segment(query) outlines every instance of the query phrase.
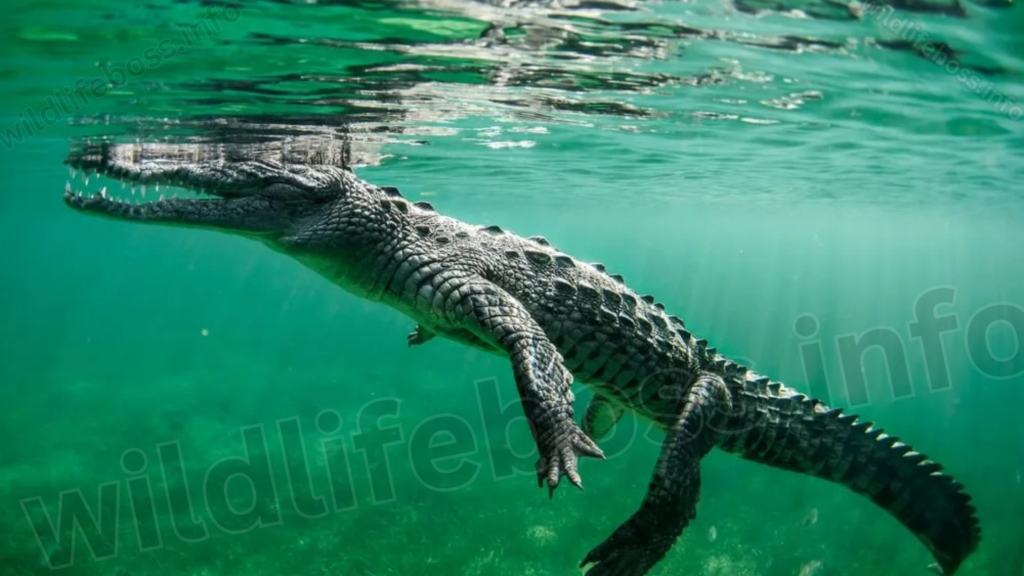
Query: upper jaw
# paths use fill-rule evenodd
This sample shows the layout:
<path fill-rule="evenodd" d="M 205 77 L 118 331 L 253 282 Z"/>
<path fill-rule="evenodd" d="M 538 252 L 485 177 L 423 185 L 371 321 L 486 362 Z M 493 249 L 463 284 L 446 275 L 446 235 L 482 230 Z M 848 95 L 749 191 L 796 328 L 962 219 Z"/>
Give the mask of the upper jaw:
<path fill-rule="evenodd" d="M 64 200 L 70 207 L 90 213 L 125 219 L 175 222 L 210 213 L 218 208 L 241 207 L 240 199 L 252 199 L 244 205 L 256 205 L 258 197 L 276 189 L 279 196 L 282 190 L 304 195 L 325 185 L 333 175 L 333 166 L 322 170 L 299 165 L 286 165 L 267 159 L 237 159 L 223 153 L 223 147 L 189 144 L 126 144 L 80 141 L 74 143 L 65 161 L 70 168 L 71 178 L 65 185 Z M 282 188 L 274 184 L 288 184 Z"/>
<path fill-rule="evenodd" d="M 211 196 L 229 196 L 217 180 L 202 178 L 203 170 L 195 164 L 172 154 L 156 155 L 142 145 L 120 145 L 105 143 L 76 143 L 65 160 L 69 168 L 70 179 L 65 183 L 64 200 L 67 205 L 75 209 L 99 215 L 134 220 L 152 220 L 173 221 L 189 205 L 200 202 L 215 204 L 225 201 Z M 164 198 L 169 194 L 171 199 Z"/>
<path fill-rule="evenodd" d="M 72 174 L 81 173 L 86 190 L 92 181 L 102 176 L 139 189 L 143 198 L 148 190 L 156 190 L 162 186 L 173 187 L 201 195 L 205 194 L 226 198 L 238 198 L 259 194 L 279 184 L 283 184 L 296 193 L 323 199 L 353 176 L 342 167 L 327 165 L 283 163 L 277 160 L 264 157 L 238 158 L 239 151 L 227 145 L 177 144 L 162 143 L 144 144 L 121 144 L 83 141 L 74 143 L 64 163 L 70 166 Z M 93 188 L 97 193 L 103 191 L 101 184 Z"/>
<path fill-rule="evenodd" d="M 336 166 L 288 164 L 266 159 L 236 158 L 223 154 L 218 146 L 159 144 L 86 143 L 75 143 L 65 162 L 70 168 L 72 178 L 65 186 L 64 201 L 70 207 L 91 214 L 124 220 L 208 228 L 267 238 L 282 234 L 335 200 L 345 187 L 353 185 L 354 175 Z"/>
<path fill-rule="evenodd" d="M 209 158 L 198 146 L 165 144 L 124 144 L 79 142 L 74 144 L 65 161 L 70 168 L 72 177 L 80 172 L 86 189 L 92 180 L 103 177 L 131 185 L 133 194 L 136 187 L 140 188 L 144 199 L 147 188 L 157 190 L 162 186 L 175 187 L 196 193 L 227 197 L 239 197 L 257 192 L 276 173 L 285 172 L 284 168 L 271 162 L 242 161 L 229 162 L 221 158 Z"/>

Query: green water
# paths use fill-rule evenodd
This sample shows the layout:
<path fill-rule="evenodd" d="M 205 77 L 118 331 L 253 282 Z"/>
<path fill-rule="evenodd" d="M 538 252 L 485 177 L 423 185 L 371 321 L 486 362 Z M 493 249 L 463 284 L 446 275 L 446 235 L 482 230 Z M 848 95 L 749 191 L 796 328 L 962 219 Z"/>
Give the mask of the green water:
<path fill-rule="evenodd" d="M 945 465 L 974 498 L 983 531 L 981 545 L 959 574 L 1024 575 L 1024 325 L 1017 321 L 1024 302 L 1024 78 L 1024 14 L 1018 4 L 908 2 L 896 11 L 819 2 L 706 1 L 566 6 L 457 2 L 246 2 L 211 35 L 31 135 L 21 114 L 40 114 L 49 96 L 160 46 L 180 45 L 180 25 L 209 17 L 202 2 L 157 0 L 143 4 L 18 0 L 5 4 L 2 33 L 4 191 L 0 196 L 0 314 L 0 574 L 149 575 L 565 575 L 639 505 L 658 451 L 658 436 L 627 416 L 605 448 L 608 460 L 583 462 L 584 493 L 562 486 L 551 501 L 528 473 L 534 459 L 527 425 L 500 410 L 516 393 L 507 362 L 440 339 L 410 350 L 404 341 L 412 322 L 393 311 L 349 296 L 290 259 L 241 238 L 193 230 L 148 227 L 85 217 L 62 205 L 67 147 L 72 138 L 264 145 L 286 138 L 315 149 L 344 134 L 356 142 L 357 175 L 466 220 L 545 236 L 568 254 L 605 264 L 641 293 L 651 293 L 723 352 L 803 391 L 828 390 L 832 404 L 851 408 Z M 841 487 L 713 452 L 705 461 L 699 515 L 653 574 L 736 576 L 926 574 L 931 558 L 909 532 L 871 503 Z M 934 312 L 955 320 L 933 365 L 912 330 L 919 295 L 946 293 L 956 298 Z M 872 333 L 889 333 L 906 362 L 874 350 L 844 358 L 842 343 Z M 249 449 L 250 462 L 269 461 L 271 470 L 248 468 L 252 484 L 226 478 Z M 824 373 L 808 362 L 819 344 Z M 591 395 L 580 387 L 577 415 Z"/>

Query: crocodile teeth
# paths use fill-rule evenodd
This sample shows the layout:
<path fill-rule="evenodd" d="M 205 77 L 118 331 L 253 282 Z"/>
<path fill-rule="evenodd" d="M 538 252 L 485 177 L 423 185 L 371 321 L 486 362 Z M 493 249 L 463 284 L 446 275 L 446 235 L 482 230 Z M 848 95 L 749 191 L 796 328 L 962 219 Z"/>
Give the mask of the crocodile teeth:
<path fill-rule="evenodd" d="M 140 186 L 140 192 L 142 197 L 144 198 L 146 194 L 146 185 L 144 184 Z"/>
<path fill-rule="evenodd" d="M 89 182 L 89 178 L 88 174 L 84 174 L 83 177 L 85 185 L 88 186 Z"/>
<path fill-rule="evenodd" d="M 71 186 L 69 181 L 66 181 L 65 190 L 65 194 L 70 194 L 72 190 Z"/>
<path fill-rule="evenodd" d="M 99 193 L 102 198 L 106 199 L 107 195 L 107 187 L 105 186 L 101 188 L 100 193 Z"/>

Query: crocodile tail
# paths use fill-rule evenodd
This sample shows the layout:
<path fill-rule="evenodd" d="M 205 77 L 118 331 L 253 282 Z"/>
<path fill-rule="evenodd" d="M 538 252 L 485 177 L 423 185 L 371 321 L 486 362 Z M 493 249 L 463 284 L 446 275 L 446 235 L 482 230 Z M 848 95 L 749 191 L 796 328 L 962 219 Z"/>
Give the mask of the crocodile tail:
<path fill-rule="evenodd" d="M 857 493 L 865 495 L 896 518 L 924 543 L 946 575 L 952 575 L 979 543 L 980 531 L 974 508 L 960 483 L 940 472 L 942 467 L 891 436 L 852 415 L 842 415 L 842 409 L 830 409 L 821 402 L 807 397 L 779 384 L 749 373 L 738 379 L 733 389 L 734 407 L 728 430 L 724 430 L 720 447 L 748 459 L 783 469 L 812 475 L 845 485 Z"/>

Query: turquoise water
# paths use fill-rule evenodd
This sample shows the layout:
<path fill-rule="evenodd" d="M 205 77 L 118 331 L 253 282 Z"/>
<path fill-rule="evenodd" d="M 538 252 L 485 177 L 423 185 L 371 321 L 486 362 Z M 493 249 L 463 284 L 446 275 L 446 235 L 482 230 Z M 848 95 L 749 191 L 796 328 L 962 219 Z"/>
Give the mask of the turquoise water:
<path fill-rule="evenodd" d="M 404 341 L 412 322 L 392 310 L 351 297 L 288 258 L 241 238 L 194 230 L 142 226 L 77 215 L 60 201 L 68 171 L 60 164 L 74 139 L 281 147 L 300 157 L 349 140 L 357 175 L 467 221 L 541 235 L 578 258 L 603 262 L 641 293 L 651 293 L 720 351 L 802 391 L 813 391 L 881 425 L 946 466 L 974 498 L 983 531 L 981 544 L 958 574 L 1024 575 L 1024 424 L 1024 310 L 1024 159 L 1024 11 L 1009 3 L 909 2 L 885 6 L 820 2 L 606 2 L 585 4 L 434 2 L 255 2 L 238 6 L 161 0 L 135 6 L 110 2 L 16 2 L 5 4 L 1 156 L 7 185 L 0 197 L 3 284 L 0 332 L 0 573 L 244 575 L 566 574 L 639 505 L 658 452 L 659 436 L 628 416 L 605 447 L 609 460 L 583 462 L 584 493 L 562 487 L 551 501 L 529 475 L 533 449 L 526 424 L 501 408 L 516 397 L 508 362 L 441 339 L 411 350 Z M 838 486 L 713 452 L 705 461 L 699 516 L 652 574 L 765 575 L 926 574 L 931 558 L 910 533 L 870 502 Z M 165 47 L 175 52 L 69 114 L 46 113 L 47 97 L 98 77 Z M 930 356 L 914 328 L 920 301 L 956 323 L 941 335 L 939 356 Z M 425 476 L 422 458 L 438 422 L 469 450 L 436 464 L 441 473 Z M 226 478 L 249 448 L 253 486 Z M 889 344 L 857 356 L 848 346 L 881 334 Z M 185 43 L 180 25 L 198 25 L 203 42 Z M 580 388 L 578 415 L 591 394 Z"/>

